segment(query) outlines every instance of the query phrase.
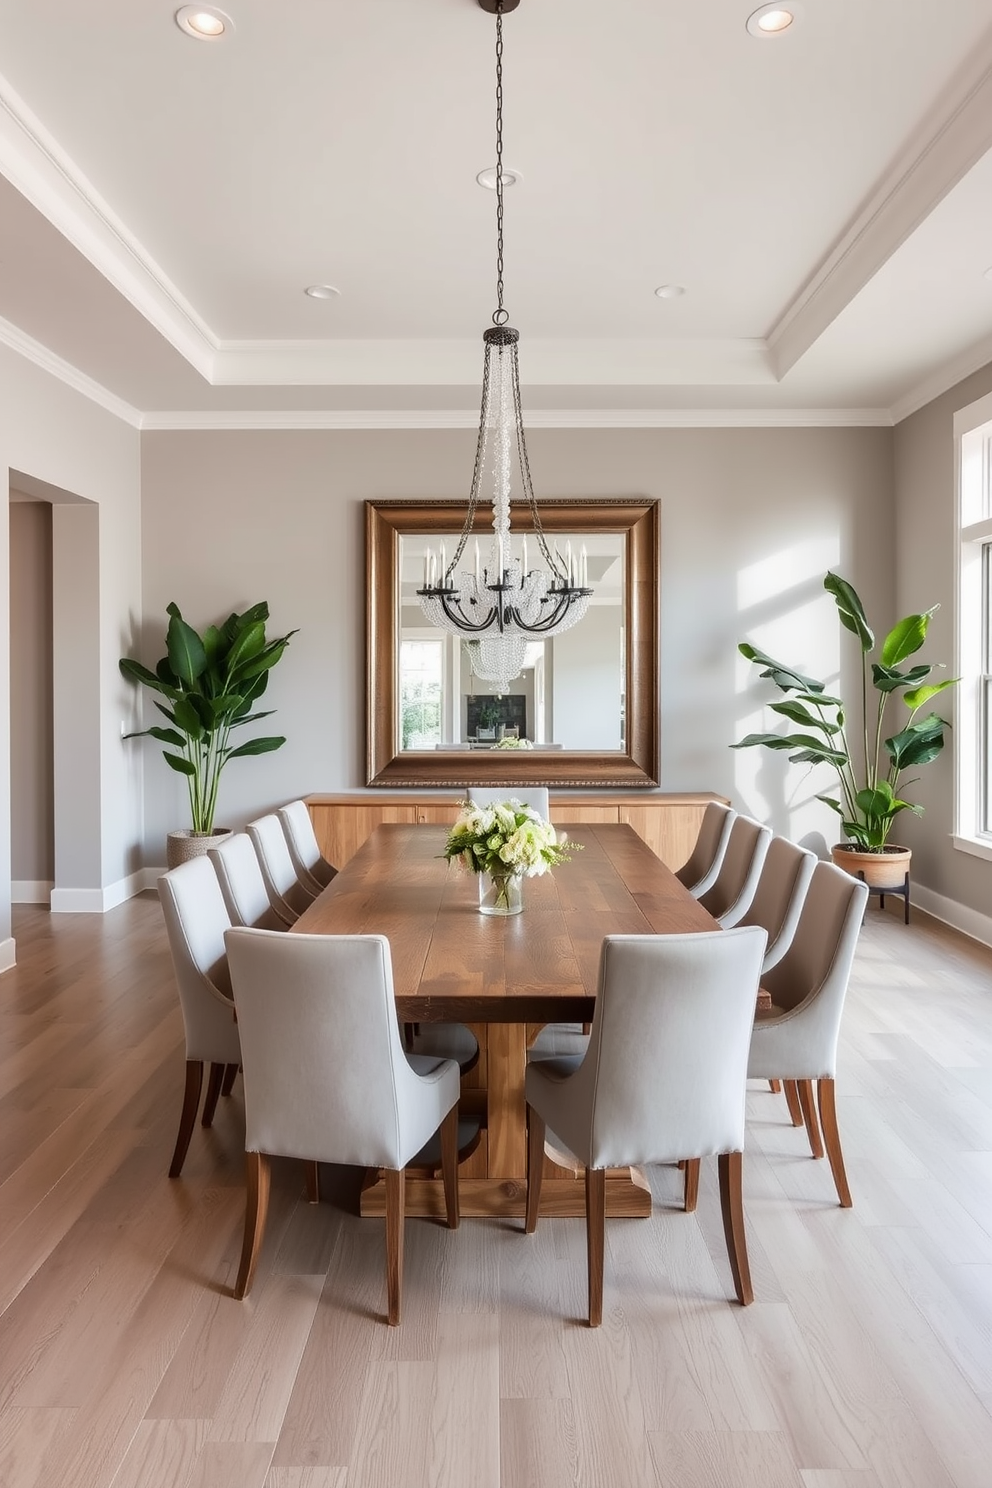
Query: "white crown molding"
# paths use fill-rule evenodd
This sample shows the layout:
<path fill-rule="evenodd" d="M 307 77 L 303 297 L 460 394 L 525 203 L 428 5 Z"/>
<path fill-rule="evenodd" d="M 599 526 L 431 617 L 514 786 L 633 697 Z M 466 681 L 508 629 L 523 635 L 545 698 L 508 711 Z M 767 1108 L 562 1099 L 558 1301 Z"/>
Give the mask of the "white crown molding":
<path fill-rule="evenodd" d="M 915 387 L 902 396 L 892 407 L 893 423 L 899 423 L 976 372 L 992 363 L 992 336 L 986 338 L 934 371 Z"/>
<path fill-rule="evenodd" d="M 210 379 L 216 386 L 477 386 L 482 366 L 482 339 L 458 339 L 224 342 L 219 344 Z M 766 343 L 761 338 L 712 339 L 641 338 L 559 339 L 521 338 L 520 353 L 522 377 L 527 386 L 774 386 L 776 379 Z"/>
<path fill-rule="evenodd" d="M 29 202 L 34 205 L 192 366 L 209 381 L 217 343 L 214 334 L 41 122 L 2 74 L 0 77 L 0 171 Z"/>
<path fill-rule="evenodd" d="M 690 428 L 776 428 L 891 427 L 893 420 L 887 409 L 691 409 L 541 410 L 524 414 L 527 430 L 599 429 L 604 430 Z M 338 430 L 343 431 L 437 430 L 474 429 L 478 426 L 478 412 L 463 410 L 295 410 L 197 412 L 193 411 L 159 412 L 142 416 L 142 431 Z"/>
<path fill-rule="evenodd" d="M 992 146 L 992 31 L 896 157 L 887 173 L 823 263 L 806 283 L 770 333 L 769 344 L 777 377 L 782 378 L 934 208 Z"/>
<path fill-rule="evenodd" d="M 9 322 L 0 317 L 0 342 L 115 416 L 136 428 L 141 427 L 142 416 L 139 410 L 114 394 Z"/>

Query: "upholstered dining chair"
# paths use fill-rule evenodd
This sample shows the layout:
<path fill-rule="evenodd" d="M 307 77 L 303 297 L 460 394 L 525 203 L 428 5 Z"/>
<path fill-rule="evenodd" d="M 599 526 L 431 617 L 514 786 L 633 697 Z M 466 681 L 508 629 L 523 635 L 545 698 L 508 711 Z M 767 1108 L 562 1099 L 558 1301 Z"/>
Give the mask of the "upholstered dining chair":
<path fill-rule="evenodd" d="M 739 923 L 752 903 L 772 835 L 771 829 L 745 816 L 737 815 L 732 823 L 721 865 L 711 886 L 696 897 L 725 930 Z"/>
<path fill-rule="evenodd" d="M 547 787 L 487 787 L 469 786 L 467 793 L 469 801 L 475 805 L 484 806 L 500 803 L 509 800 L 516 800 L 522 805 L 531 807 L 545 820 L 550 820 L 550 806 L 549 791 Z"/>
<path fill-rule="evenodd" d="M 824 1143 L 841 1206 L 850 1208 L 852 1200 L 843 1159 L 836 1114 L 835 1080 L 840 1023 L 868 891 L 867 886 L 827 861 L 816 863 L 793 940 L 785 955 L 761 980 L 771 997 L 772 1009 L 755 1017 L 748 1062 L 748 1077 L 795 1083 L 814 1158 L 822 1157 Z M 822 1142 L 813 1101 L 814 1080 L 823 1134 Z"/>
<path fill-rule="evenodd" d="M 256 851 L 246 832 L 240 832 L 222 840 L 220 844 L 209 849 L 207 855 L 214 868 L 232 924 L 236 926 L 276 930 L 288 929 L 288 925 L 271 904 Z"/>
<path fill-rule="evenodd" d="M 190 860 L 159 878 L 158 883 L 182 1011 L 186 1046 L 185 1093 L 176 1142 L 169 1171 L 170 1178 L 181 1174 L 199 1107 L 205 1063 L 211 1065 L 201 1124 L 210 1128 L 225 1078 L 236 1074 L 242 1056 L 231 994 L 224 935 L 231 923 L 214 868 L 205 856 Z"/>
<path fill-rule="evenodd" d="M 280 919 L 291 925 L 312 902 L 317 895 L 300 881 L 294 866 L 282 824 L 275 813 L 269 813 L 247 824 L 246 831 L 257 856 L 268 898 Z"/>
<path fill-rule="evenodd" d="M 736 812 L 726 804 L 714 801 L 707 803 L 697 837 L 690 856 L 675 875 L 679 880 L 694 896 L 698 897 L 709 889 L 715 881 L 723 859 Z"/>
<path fill-rule="evenodd" d="M 291 858 L 298 878 L 315 895 L 330 883 L 337 871 L 336 867 L 326 860 L 321 853 L 310 814 L 304 801 L 299 799 L 279 808 L 277 814 L 284 833 Z"/>
<path fill-rule="evenodd" d="M 247 1200 L 243 1250 L 234 1295 L 244 1299 L 251 1287 L 265 1226 L 269 1189 L 269 1155 L 288 1155 L 316 1161 L 384 1168 L 386 1181 L 386 1259 L 389 1324 L 399 1324 L 401 1311 L 404 1211 L 404 1168 L 439 1130 L 447 1225 L 458 1228 L 457 1143 L 458 1065 L 452 1061 L 406 1054 L 401 1047 L 395 1010 L 389 944 L 384 936 L 287 935 L 248 929 L 229 929 L 226 941 L 241 1038 L 246 1120 Z"/>
<path fill-rule="evenodd" d="M 726 931 L 650 936 L 607 936 L 603 942 L 595 1014 L 585 1057 L 531 1061 L 524 1077 L 528 1120 L 528 1172 L 525 1229 L 530 1234 L 537 1225 L 546 1132 L 585 1166 L 589 1324 L 597 1327 L 602 1319 L 605 1230 L 605 1169 L 633 1164 L 690 1161 L 717 1154 L 725 1235 L 736 1294 L 742 1305 L 753 1299 L 745 1241 L 741 1182 L 748 1047 L 766 935 L 759 927 Z"/>
<path fill-rule="evenodd" d="M 768 941 L 762 971 L 762 977 L 783 958 L 794 936 L 811 879 L 818 860 L 814 853 L 776 834 L 769 843 L 753 898 L 749 907 L 737 922 L 740 926 L 757 925 L 766 930 Z"/>

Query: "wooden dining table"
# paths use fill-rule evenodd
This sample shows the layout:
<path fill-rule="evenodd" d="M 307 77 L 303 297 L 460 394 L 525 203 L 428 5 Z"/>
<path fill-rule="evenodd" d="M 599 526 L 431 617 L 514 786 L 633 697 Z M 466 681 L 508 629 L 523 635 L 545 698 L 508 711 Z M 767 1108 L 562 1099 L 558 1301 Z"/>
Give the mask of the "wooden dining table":
<path fill-rule="evenodd" d="M 478 1134 L 459 1168 L 461 1211 L 466 1216 L 523 1215 L 526 1185 L 526 1127 L 524 1079 L 529 1047 L 548 1023 L 587 1023 L 593 1018 L 602 941 L 608 934 L 656 934 L 709 931 L 720 927 L 629 825 L 580 825 L 564 828 L 577 849 L 570 861 L 542 876 L 524 880 L 524 912 L 511 917 L 488 917 L 479 913 L 477 876 L 443 857 L 447 826 L 381 825 L 295 924 L 294 933 L 381 934 L 389 938 L 398 1018 L 404 1023 L 461 1022 L 469 1025 L 481 1044 L 479 1062 L 463 1076 L 460 1114 Z M 540 1212 L 559 1216 L 584 1214 L 582 1169 L 557 1163 L 548 1156 Z M 607 1178 L 607 1214 L 635 1216 L 650 1214 L 652 1197 L 643 1174 L 627 1168 L 610 1171 Z M 441 1182 L 428 1169 L 408 1174 L 406 1204 L 411 1214 L 444 1215 Z M 372 1173 L 362 1196 L 362 1213 L 384 1213 L 384 1184 Z"/>

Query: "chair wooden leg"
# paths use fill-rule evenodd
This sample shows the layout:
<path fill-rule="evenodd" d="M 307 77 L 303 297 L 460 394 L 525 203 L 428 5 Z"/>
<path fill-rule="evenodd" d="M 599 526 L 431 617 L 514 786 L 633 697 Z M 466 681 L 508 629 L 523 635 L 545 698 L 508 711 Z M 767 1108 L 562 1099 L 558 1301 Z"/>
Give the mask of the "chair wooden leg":
<path fill-rule="evenodd" d="M 789 1111 L 793 1126 L 798 1127 L 803 1125 L 804 1121 L 797 1082 L 793 1080 L 784 1080 L 784 1090 Z"/>
<path fill-rule="evenodd" d="M 304 1164 L 307 1203 L 316 1204 L 320 1203 L 319 1178 L 319 1168 L 316 1160 L 308 1160 Z"/>
<path fill-rule="evenodd" d="M 385 1169 L 386 1200 L 386 1251 L 388 1322 L 390 1326 L 399 1325 L 401 1316 L 401 1305 L 405 1216 L 405 1171 Z"/>
<path fill-rule="evenodd" d="M 194 1126 L 202 1088 L 204 1062 L 188 1060 L 186 1064 L 185 1092 L 179 1127 L 174 1151 L 169 1171 L 170 1179 L 180 1176 Z"/>
<path fill-rule="evenodd" d="M 776 1079 L 769 1079 L 768 1083 L 771 1093 L 780 1093 L 782 1089 L 782 1084 L 780 1080 Z"/>
<path fill-rule="evenodd" d="M 527 1110 L 528 1142 L 527 1167 L 527 1192 L 526 1199 L 525 1232 L 529 1234 L 536 1231 L 544 1166 L 544 1146 L 546 1125 L 543 1119 L 529 1104 Z"/>
<path fill-rule="evenodd" d="M 814 1103 L 812 1080 L 803 1080 L 797 1082 L 802 1113 L 811 1148 L 812 1156 L 816 1159 L 820 1159 L 825 1155 Z"/>
<path fill-rule="evenodd" d="M 239 1070 L 239 1064 L 233 1063 L 226 1066 L 221 1090 L 221 1094 L 225 1097 L 229 1097 L 232 1092 L 235 1080 Z"/>
<path fill-rule="evenodd" d="M 211 1062 L 201 1121 L 202 1126 L 209 1128 L 212 1124 L 218 1100 L 220 1096 L 226 1065 Z"/>
<path fill-rule="evenodd" d="M 853 1207 L 853 1201 L 847 1179 L 836 1116 L 835 1093 L 835 1083 L 833 1079 L 820 1078 L 817 1085 L 817 1092 L 820 1117 L 827 1154 L 841 1207 Z"/>
<path fill-rule="evenodd" d="M 589 1327 L 601 1326 L 603 1305 L 605 1236 L 605 1169 L 594 1169 L 586 1168 L 585 1173 L 588 1284 Z"/>
<path fill-rule="evenodd" d="M 732 1152 L 719 1155 L 718 1161 L 719 1181 L 724 1228 L 729 1258 L 738 1301 L 744 1306 L 753 1302 L 753 1292 L 746 1246 L 742 1191 L 742 1152 Z"/>
<path fill-rule="evenodd" d="M 700 1171 L 700 1158 L 685 1160 L 683 1165 L 684 1171 L 684 1206 L 685 1212 L 694 1212 L 697 1206 Z"/>
<path fill-rule="evenodd" d="M 241 1260 L 234 1295 L 240 1301 L 248 1294 L 252 1284 L 265 1227 L 270 1191 L 270 1166 L 268 1156 L 257 1152 L 246 1152 L 247 1199 L 244 1234 Z"/>
<path fill-rule="evenodd" d="M 440 1127 L 442 1178 L 448 1229 L 458 1229 L 460 1220 L 458 1178 L 458 1108 L 456 1103 L 445 1117 Z"/>

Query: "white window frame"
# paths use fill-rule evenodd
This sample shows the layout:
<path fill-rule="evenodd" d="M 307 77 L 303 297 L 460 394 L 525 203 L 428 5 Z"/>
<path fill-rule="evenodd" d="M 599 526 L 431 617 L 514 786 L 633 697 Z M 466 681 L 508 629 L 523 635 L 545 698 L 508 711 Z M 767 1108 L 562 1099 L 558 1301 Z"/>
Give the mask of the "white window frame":
<path fill-rule="evenodd" d="M 992 861 L 992 765 L 988 762 L 992 740 L 992 683 L 988 680 L 992 664 L 989 609 L 992 580 L 992 394 L 956 413 L 954 421 L 955 453 L 956 646 L 955 669 L 960 682 L 955 691 L 954 757 L 955 761 L 955 827 L 952 839 L 957 849 Z"/>

